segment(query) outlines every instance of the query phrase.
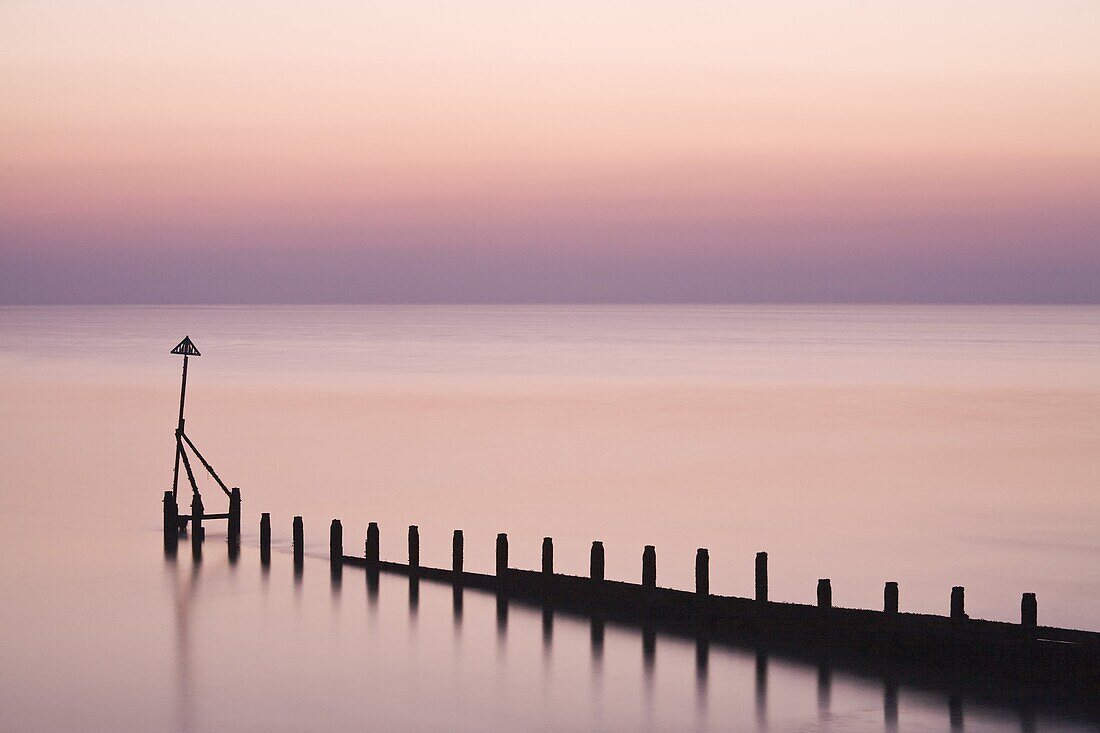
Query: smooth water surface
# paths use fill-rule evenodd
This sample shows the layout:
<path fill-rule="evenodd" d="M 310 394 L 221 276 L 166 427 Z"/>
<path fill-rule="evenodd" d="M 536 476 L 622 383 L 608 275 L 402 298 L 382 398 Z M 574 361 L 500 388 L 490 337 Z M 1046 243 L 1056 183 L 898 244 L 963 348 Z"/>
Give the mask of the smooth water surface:
<path fill-rule="evenodd" d="M 557 568 L 583 575 L 592 539 L 605 542 L 609 578 L 637 579 L 643 544 L 657 545 L 659 584 L 691 588 L 695 547 L 709 548 L 714 593 L 750 595 L 754 552 L 770 552 L 772 598 L 812 603 L 817 578 L 830 577 L 836 605 L 878 608 L 884 580 L 899 581 L 903 609 L 945 614 L 951 585 L 965 585 L 970 616 L 1016 621 L 1022 591 L 1038 593 L 1040 623 L 1100 630 L 1100 307 L 638 307 L 400 307 L 0 308 L 0 576 L 7 591 L 0 602 L 0 708 L 4 730 L 607 730 L 884 730 L 1034 730 L 1086 727 L 1088 723 L 983 700 L 948 699 L 933 688 L 887 681 L 754 650 L 723 648 L 542 612 L 471 591 L 456 599 L 449 587 L 383 575 L 374 589 L 351 567 L 334 583 L 325 560 L 329 519 L 342 518 L 347 552 L 357 552 L 367 521 L 380 522 L 383 558 L 403 560 L 406 525 L 419 524 L 424 564 L 446 566 L 454 527 L 465 530 L 468 569 L 490 570 L 495 533 L 509 532 L 513 564 L 536 568 L 542 536 L 554 536 Z M 166 353 L 186 332 L 204 353 L 190 364 L 186 431 L 245 502 L 245 546 L 236 564 L 227 560 L 222 526 L 212 526 L 199 564 L 186 549 L 167 559 L 160 546 L 160 496 L 170 483 L 181 360 Z M 255 548 L 259 512 L 272 512 L 277 550 L 270 569 L 261 568 Z M 285 550 L 293 514 L 304 515 L 309 556 L 297 575 Z M 221 493 L 205 480 L 206 511 L 224 511 Z"/>

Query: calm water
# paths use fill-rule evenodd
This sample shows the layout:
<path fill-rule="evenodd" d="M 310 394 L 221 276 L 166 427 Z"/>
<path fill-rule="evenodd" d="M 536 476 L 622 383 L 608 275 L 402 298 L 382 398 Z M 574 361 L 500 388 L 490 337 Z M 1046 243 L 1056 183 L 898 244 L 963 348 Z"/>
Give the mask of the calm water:
<path fill-rule="evenodd" d="M 694 307 L 234 307 L 230 308 L 0 308 L 0 629 L 0 726 L 5 730 L 608 730 L 884 730 L 894 715 L 882 680 L 765 653 L 713 646 L 702 656 L 692 642 L 659 635 L 651 647 L 634 628 L 608 626 L 601 637 L 584 618 L 553 616 L 467 590 L 459 603 L 448 587 L 384 576 L 375 590 L 352 568 L 334 584 L 325 561 L 328 520 L 342 518 L 349 553 L 369 520 L 381 523 L 383 557 L 402 560 L 406 525 L 419 524 L 425 564 L 447 564 L 452 528 L 465 529 L 469 569 L 490 571 L 495 533 L 508 531 L 514 565 L 536 568 L 542 536 L 554 536 L 558 568 L 583 575 L 591 540 L 605 541 L 609 577 L 637 579 L 643 544 L 657 545 L 659 584 L 690 588 L 696 547 L 709 547 L 715 593 L 750 595 L 754 552 L 769 551 L 773 598 L 811 603 L 818 577 L 831 577 L 836 605 L 880 607 L 883 581 L 898 580 L 904 609 L 945 614 L 951 585 L 965 585 L 970 615 L 1016 621 L 1021 591 L 1037 592 L 1041 623 L 1100 630 L 1100 308 Z M 222 527 L 210 528 L 203 561 L 165 559 L 160 546 L 160 494 L 170 486 L 180 363 L 166 352 L 187 332 L 203 352 L 190 371 L 187 432 L 225 478 L 244 492 L 246 546 L 235 565 L 225 557 Z M 932 686 L 902 684 L 895 697 L 898 730 L 1095 730 L 1091 723 L 974 699 L 949 700 Z M 298 578 L 286 553 L 292 515 L 304 515 L 310 555 Z M 255 548 L 259 512 L 272 512 L 277 550 L 269 572 L 262 571 Z M 206 482 L 207 511 L 223 511 L 221 494 Z"/>

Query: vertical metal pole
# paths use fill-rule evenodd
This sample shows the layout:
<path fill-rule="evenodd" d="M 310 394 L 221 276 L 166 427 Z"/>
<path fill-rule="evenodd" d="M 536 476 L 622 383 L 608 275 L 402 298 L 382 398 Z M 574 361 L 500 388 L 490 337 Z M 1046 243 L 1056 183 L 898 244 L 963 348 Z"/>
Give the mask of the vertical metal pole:
<path fill-rule="evenodd" d="M 184 354 L 182 378 L 181 392 L 177 432 L 176 450 L 173 477 L 172 491 L 173 497 L 177 496 L 178 479 L 179 475 L 180 454 L 182 450 L 182 444 L 180 440 L 184 427 L 184 410 L 186 387 L 188 360 L 188 356 Z"/>

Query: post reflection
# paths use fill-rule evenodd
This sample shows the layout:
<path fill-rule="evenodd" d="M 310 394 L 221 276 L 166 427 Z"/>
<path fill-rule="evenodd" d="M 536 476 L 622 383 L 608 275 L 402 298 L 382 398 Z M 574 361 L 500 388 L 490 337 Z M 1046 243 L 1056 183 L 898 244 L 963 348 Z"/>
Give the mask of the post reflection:
<path fill-rule="evenodd" d="M 597 616 L 593 616 L 590 621 L 590 635 L 591 653 L 594 669 L 598 673 L 602 667 L 604 650 L 605 624 L 603 620 Z"/>
<path fill-rule="evenodd" d="M 410 619 L 410 623 L 415 624 L 419 611 L 420 589 L 420 579 L 414 576 L 410 576 L 408 582 L 409 615 Z"/>
<path fill-rule="evenodd" d="M 819 716 L 820 720 L 827 720 L 829 716 L 832 692 L 832 672 L 828 665 L 824 663 L 819 663 L 817 669 L 817 700 Z"/>
<path fill-rule="evenodd" d="M 463 614 L 464 594 L 464 590 L 461 585 L 455 584 L 452 590 L 452 608 L 454 627 L 457 633 L 461 627 Z"/>
<path fill-rule="evenodd" d="M 710 643 L 705 637 L 698 637 L 695 644 L 695 665 L 696 699 L 697 712 L 702 716 L 706 713 L 707 681 L 709 669 Z"/>
<path fill-rule="evenodd" d="M 175 689 L 175 711 L 174 720 L 177 731 L 194 731 L 193 712 L 195 708 L 193 688 L 193 668 L 191 642 L 191 609 L 199 586 L 201 563 L 192 561 L 189 573 L 185 576 L 181 575 L 176 548 L 165 545 L 167 576 L 172 587 L 173 607 L 175 663 L 176 680 Z"/>
<path fill-rule="evenodd" d="M 884 726 L 887 731 L 896 731 L 898 726 L 898 685 L 896 679 L 892 677 L 888 677 L 884 684 L 883 702 L 884 720 Z"/>
<path fill-rule="evenodd" d="M 380 580 L 378 571 L 373 569 L 368 569 L 365 574 L 366 575 L 367 593 L 368 607 L 372 612 L 377 610 L 379 595 L 379 584 Z"/>
<path fill-rule="evenodd" d="M 544 658 L 548 658 L 551 653 L 551 649 L 553 641 L 553 634 L 554 616 L 551 608 L 544 606 L 542 610 L 542 645 Z"/>
<path fill-rule="evenodd" d="M 333 562 L 330 566 L 330 580 L 331 592 L 333 599 L 338 598 L 341 592 L 343 575 L 341 565 Z"/>
<path fill-rule="evenodd" d="M 949 712 L 950 730 L 954 733 L 958 733 L 964 730 L 964 714 L 962 697 L 956 693 L 949 696 L 948 704 Z"/>
<path fill-rule="evenodd" d="M 508 615 L 508 600 L 506 595 L 499 593 L 496 596 L 496 628 L 498 647 L 498 653 L 503 654 L 505 642 L 507 637 Z"/>
<path fill-rule="evenodd" d="M 768 675 L 768 657 L 766 653 L 758 650 L 755 656 L 755 708 L 757 727 L 762 730 L 767 728 L 767 697 Z"/>
<path fill-rule="evenodd" d="M 1037 729 L 1036 716 L 1034 711 L 1029 705 L 1025 704 L 1019 711 L 1019 721 L 1021 733 L 1034 733 Z"/>
<path fill-rule="evenodd" d="M 647 688 L 652 685 L 652 679 L 654 671 L 656 659 L 656 634 L 654 629 L 648 625 L 644 625 L 642 631 L 642 640 L 643 662 L 645 676 Z"/>
<path fill-rule="evenodd" d="M 725 706 L 710 705 L 709 691 L 729 689 L 729 681 L 723 678 L 729 660 L 739 659 L 739 675 L 754 674 L 754 702 L 746 701 L 741 714 L 750 715 L 748 706 L 754 704 L 756 730 L 769 730 L 779 720 L 768 711 L 769 684 L 776 689 L 786 686 L 787 679 L 814 680 L 814 689 L 805 688 L 799 705 L 778 711 L 784 718 L 800 707 L 817 721 L 803 720 L 805 726 L 831 727 L 843 721 L 848 708 L 833 710 L 834 685 L 838 699 L 848 700 L 851 694 L 848 668 L 842 659 L 837 666 L 832 659 L 807 657 L 760 647 L 749 657 L 740 656 L 737 645 L 703 635 L 685 638 L 674 635 L 667 637 L 667 659 L 663 659 L 662 678 L 656 677 L 657 627 L 646 621 L 639 626 L 624 625 L 620 636 L 612 635 L 612 642 L 622 641 L 628 671 L 643 674 L 640 680 L 635 676 L 634 706 L 646 721 L 658 713 L 656 703 L 667 691 L 665 677 L 690 685 L 693 676 L 695 724 L 700 730 L 719 723 L 715 718 Z M 594 711 L 617 703 L 617 698 L 603 698 L 609 692 L 603 679 L 608 623 L 598 614 L 581 614 L 552 606 L 548 601 L 535 601 L 472 589 L 471 608 L 489 613 L 488 598 L 494 602 L 498 665 L 510 653 L 537 654 L 529 643 L 538 634 L 546 684 L 559 684 L 549 673 L 555 656 L 560 652 L 569 660 L 571 651 L 583 650 L 584 626 L 587 622 L 590 651 L 589 687 Z M 457 651 L 465 615 L 466 592 L 461 584 L 438 585 L 434 580 L 408 576 L 409 623 L 414 627 L 419 622 L 421 583 L 430 609 L 433 598 L 446 603 L 443 593 L 451 591 L 453 633 Z M 953 731 L 965 730 L 964 702 L 970 699 L 970 687 L 941 688 L 940 704 L 914 708 L 906 725 L 935 718 L 940 726 Z M 893 732 L 901 729 L 899 716 L 902 676 L 884 667 L 870 689 L 872 716 L 881 715 L 881 729 Z M 190 584 L 177 580 L 177 637 L 180 709 L 194 708 L 188 681 L 190 671 L 185 598 Z M 1030 708 L 1007 709 L 1008 725 L 1024 733 L 1036 730 L 1036 713 Z M 378 572 L 367 572 L 368 606 L 377 607 L 380 581 Z M 334 568 L 331 574 L 333 595 L 341 593 L 343 575 Z M 176 556 L 165 546 L 166 565 L 176 573 Z M 201 564 L 191 563 L 191 578 L 198 580 Z M 295 563 L 295 584 L 300 583 L 302 568 Z M 216 569 L 207 557 L 205 575 Z M 693 704 L 690 696 L 681 698 L 687 709 Z M 777 655 L 782 664 L 776 669 L 772 663 Z M 640 641 L 641 661 L 635 656 Z M 816 697 L 816 711 L 808 698 Z M 508 641 L 515 645 L 515 650 L 507 650 Z M 866 676 L 858 686 L 866 688 Z M 685 685 L 682 694 L 692 696 Z"/>

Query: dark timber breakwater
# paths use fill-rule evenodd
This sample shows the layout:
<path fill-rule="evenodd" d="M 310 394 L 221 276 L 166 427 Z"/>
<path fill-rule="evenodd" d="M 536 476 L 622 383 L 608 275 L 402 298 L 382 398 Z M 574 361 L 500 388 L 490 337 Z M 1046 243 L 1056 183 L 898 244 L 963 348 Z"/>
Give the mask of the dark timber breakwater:
<path fill-rule="evenodd" d="M 897 582 L 884 583 L 882 610 L 851 609 L 833 606 L 831 579 L 818 579 L 815 605 L 780 602 L 769 597 L 767 553 L 755 555 L 755 591 L 752 599 L 710 593 L 710 556 L 706 548 L 696 550 L 694 592 L 657 585 L 657 554 L 654 546 L 646 546 L 641 553 L 640 584 L 605 577 L 604 545 L 592 542 L 588 577 L 555 573 L 553 539 L 543 537 L 541 568 L 533 571 L 510 566 L 508 535 L 497 534 L 494 573 L 470 572 L 464 568 L 464 536 L 462 530 L 453 531 L 451 568 L 421 566 L 419 528 L 410 525 L 407 535 L 407 563 L 382 560 L 380 527 L 368 524 L 363 555 L 344 555 L 343 524 L 336 518 L 330 524 L 329 564 L 335 581 L 347 565 L 365 568 L 368 582 L 376 584 L 380 571 L 409 576 L 410 597 L 421 580 L 452 585 L 457 605 L 465 589 L 490 592 L 497 596 L 498 617 L 510 602 L 540 607 L 544 614 L 563 613 L 591 619 L 594 646 L 607 623 L 640 627 L 646 653 L 651 656 L 657 632 L 695 639 L 699 663 L 704 665 L 709 644 L 716 643 L 751 651 L 760 659 L 773 655 L 817 665 L 820 671 L 839 668 L 884 679 L 886 708 L 896 715 L 898 683 L 948 692 L 953 712 L 960 695 L 1021 708 L 1025 731 L 1033 711 L 1045 710 L 1100 721 L 1100 633 L 1039 626 L 1036 594 L 1022 593 L 1019 624 L 969 618 L 966 612 L 964 587 L 953 587 L 946 598 L 947 616 L 903 612 Z M 184 432 L 183 405 L 188 357 L 199 353 L 187 338 L 173 352 L 184 354 L 184 377 L 176 435 L 176 464 L 172 490 L 163 493 L 164 550 L 174 556 L 179 539 L 191 524 L 191 549 L 196 562 L 201 559 L 205 533 L 203 520 L 225 519 L 230 560 L 239 555 L 241 528 L 241 490 L 227 487 Z M 206 514 L 186 449 L 192 451 L 230 501 L 227 513 Z M 304 563 L 304 527 L 302 517 L 292 518 L 292 548 L 296 576 Z M 192 490 L 191 515 L 179 514 L 177 487 L 181 461 Z M 261 563 L 271 563 L 271 520 L 265 512 L 259 526 Z"/>
<path fill-rule="evenodd" d="M 342 522 L 334 519 L 330 526 L 329 561 L 332 572 L 339 575 L 345 565 L 365 568 L 369 577 L 383 571 L 407 576 L 413 584 L 422 580 L 495 593 L 499 599 L 641 628 L 644 634 L 659 632 L 694 638 L 701 643 L 725 643 L 860 669 L 910 682 L 924 679 L 991 695 L 1032 695 L 1039 701 L 1100 714 L 1100 640 L 1100 633 L 1039 626 L 1035 594 L 1022 594 L 1020 624 L 971 619 L 966 613 L 964 588 L 951 588 L 947 616 L 907 613 L 900 609 L 898 583 L 885 582 L 882 611 L 834 607 L 829 578 L 817 581 L 817 605 L 777 602 L 768 596 L 768 555 L 762 551 L 755 556 L 755 598 L 720 596 L 709 592 L 710 553 L 701 547 L 696 554 L 694 592 L 657 586 L 657 556 L 654 546 L 646 546 L 641 554 L 640 584 L 607 579 L 604 573 L 604 548 L 602 542 L 592 542 L 588 577 L 555 573 L 553 540 L 543 537 L 541 568 L 533 571 L 510 566 L 508 535 L 496 535 L 495 573 L 476 573 L 464 569 L 464 536 L 462 530 L 453 531 L 451 568 L 421 566 L 419 527 L 407 528 L 407 563 L 381 559 L 381 534 L 377 523 L 368 524 L 363 555 L 345 555 Z M 295 563 L 300 566 L 304 553 L 302 517 L 293 518 L 292 546 Z M 270 516 L 264 513 L 260 522 L 261 558 L 270 563 Z"/>

